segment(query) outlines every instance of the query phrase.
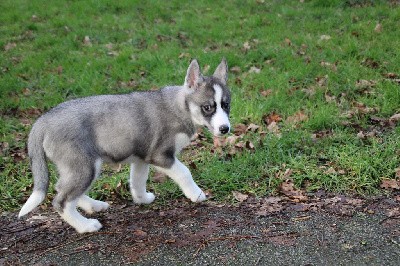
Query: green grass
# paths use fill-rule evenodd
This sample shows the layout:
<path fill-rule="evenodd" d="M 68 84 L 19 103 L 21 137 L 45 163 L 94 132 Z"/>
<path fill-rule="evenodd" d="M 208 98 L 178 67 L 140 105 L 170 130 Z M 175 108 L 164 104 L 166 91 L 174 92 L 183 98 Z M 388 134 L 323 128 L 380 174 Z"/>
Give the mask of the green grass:
<path fill-rule="evenodd" d="M 5 0 L 0 2 L 0 114 L 1 155 L 0 160 L 0 210 L 13 210 L 19 207 L 31 190 L 32 179 L 25 153 L 25 145 L 31 125 L 38 114 L 66 100 L 91 95 L 125 93 L 137 90 L 146 90 L 171 84 L 182 84 L 190 58 L 197 58 L 203 68 L 214 69 L 223 57 L 227 58 L 229 66 L 239 66 L 242 72 L 229 74 L 229 83 L 233 95 L 231 119 L 234 125 L 240 123 L 255 123 L 268 133 L 264 137 L 257 133 L 246 134 L 243 139 L 254 143 L 255 150 L 245 149 L 229 156 L 229 146 L 219 150 L 213 149 L 211 136 L 200 150 L 190 147 L 182 156 L 186 164 L 193 163 L 197 166 L 192 172 L 200 186 L 211 193 L 216 200 L 231 200 L 232 190 L 259 196 L 275 193 L 282 180 L 280 174 L 291 168 L 294 184 L 310 191 L 322 188 L 331 191 L 365 194 L 384 193 L 378 189 L 382 178 L 395 178 L 395 169 L 400 166 L 400 126 L 378 126 L 371 117 L 387 118 L 400 111 L 400 90 L 399 83 L 384 76 L 388 73 L 400 74 L 400 7 L 389 1 L 370 1 L 366 0 L 328 1 L 234 1 L 39 1 Z M 129 171 L 127 166 L 117 173 L 106 166 L 102 179 L 96 183 L 91 193 L 96 197 L 104 199 L 129 198 L 126 181 Z M 149 188 L 157 194 L 159 202 L 167 202 L 183 195 L 176 185 L 169 181 L 162 183 L 149 182 Z M 274 112 L 283 119 L 278 124 L 280 137 L 268 131 L 262 117 Z M 307 115 L 307 119 L 294 125 L 287 124 L 286 119 L 301 111 Z M 376 136 L 359 139 L 356 134 L 361 130 L 366 133 L 375 129 L 379 132 Z M 372 80 L 376 84 L 365 89 L 356 86 L 357 80 Z M 357 101 L 376 111 L 363 113 Z M 264 98 L 259 91 L 271 89 L 271 94 Z M 252 66 L 261 69 L 260 73 L 248 73 Z M 57 175 L 53 166 L 51 178 L 53 186 Z M 378 22 L 383 26 L 379 33 L 374 30 Z M 90 44 L 84 44 L 85 35 L 90 37 Z M 52 186 L 49 193 L 50 198 L 55 194 Z M 336 97 L 328 103 L 326 96 Z M 246 41 L 251 49 L 243 48 Z M 312 138 L 313 133 L 323 137 Z"/>

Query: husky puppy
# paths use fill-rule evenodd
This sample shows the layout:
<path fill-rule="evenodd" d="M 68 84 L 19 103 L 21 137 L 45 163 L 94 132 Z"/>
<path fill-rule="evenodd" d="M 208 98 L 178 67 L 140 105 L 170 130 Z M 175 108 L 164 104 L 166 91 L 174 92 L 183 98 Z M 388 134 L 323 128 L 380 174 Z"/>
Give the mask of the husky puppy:
<path fill-rule="evenodd" d="M 167 86 L 158 91 L 136 92 L 123 95 L 107 95 L 87 97 L 62 103 L 40 117 L 33 126 L 29 136 L 28 148 L 34 182 L 33 192 L 19 213 L 19 217 L 24 216 L 35 208 L 44 200 L 49 184 L 49 176 L 46 158 L 50 159 L 57 167 L 60 177 L 56 185 L 57 194 L 53 201 L 53 206 L 65 221 L 81 233 L 98 231 L 102 226 L 97 219 L 87 219 L 78 212 L 77 207 L 89 214 L 105 210 L 109 207 L 108 203 L 92 199 L 86 195 L 93 181 L 99 176 L 102 163 L 130 163 L 130 189 L 134 202 L 140 204 L 149 204 L 155 200 L 154 194 L 146 191 L 146 182 L 148 178 L 150 164 L 173 179 L 179 186 L 187 198 L 194 202 L 204 201 L 207 197 L 194 181 L 190 172 L 176 157 L 183 147 L 189 144 L 198 126 L 205 126 L 216 136 L 228 133 L 230 129 L 229 115 L 230 109 L 230 92 L 227 86 L 227 64 L 224 58 L 212 76 L 202 76 L 197 60 L 190 63 L 183 86 Z"/>

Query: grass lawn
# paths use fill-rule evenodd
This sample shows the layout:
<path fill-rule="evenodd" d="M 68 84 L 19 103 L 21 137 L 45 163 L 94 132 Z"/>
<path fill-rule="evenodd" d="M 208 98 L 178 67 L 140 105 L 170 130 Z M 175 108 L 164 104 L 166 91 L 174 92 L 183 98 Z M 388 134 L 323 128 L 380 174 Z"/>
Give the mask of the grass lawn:
<path fill-rule="evenodd" d="M 229 83 L 233 96 L 231 119 L 235 129 L 227 144 L 221 140 L 213 142 L 212 136 L 206 132 L 182 154 L 183 161 L 189 165 L 198 184 L 217 200 L 234 201 L 233 191 L 256 196 L 270 195 L 282 191 L 282 182 L 289 180 L 299 189 L 310 191 L 321 189 L 337 192 L 367 194 L 386 193 L 381 187 L 391 188 L 400 177 L 400 127 L 395 115 L 400 112 L 400 7 L 397 1 L 345 0 L 239 1 L 45 1 L 1 0 L 0 5 L 0 154 L 0 212 L 18 209 L 32 190 L 32 179 L 25 147 L 31 125 L 40 114 L 63 101 L 90 95 L 128 93 L 132 91 L 153 89 L 173 84 L 182 84 L 190 59 L 197 58 L 204 72 L 210 74 L 224 56 L 230 67 Z M 110 200 L 130 197 L 126 180 L 129 173 L 128 167 L 119 168 L 106 166 L 101 179 L 96 182 L 90 194 L 97 198 Z M 157 175 L 149 179 L 149 189 L 155 192 L 159 203 L 166 203 L 183 195 L 175 184 Z M 54 195 L 55 169 L 51 166 L 52 184 L 48 199 Z"/>

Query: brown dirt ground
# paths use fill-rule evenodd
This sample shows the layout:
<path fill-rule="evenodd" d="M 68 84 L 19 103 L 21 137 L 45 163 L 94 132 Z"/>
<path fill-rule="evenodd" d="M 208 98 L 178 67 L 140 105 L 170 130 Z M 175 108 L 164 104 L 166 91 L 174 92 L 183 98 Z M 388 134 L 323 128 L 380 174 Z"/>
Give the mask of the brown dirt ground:
<path fill-rule="evenodd" d="M 331 195 L 321 192 L 308 197 L 307 201 L 299 202 L 288 197 L 250 198 L 235 205 L 219 204 L 211 201 L 201 204 L 194 204 L 182 199 L 172 203 L 168 206 L 137 206 L 130 203 L 112 205 L 106 212 L 93 215 L 104 225 L 99 232 L 87 234 L 78 234 L 61 220 L 55 212 L 38 210 L 24 219 L 17 219 L 16 213 L 3 214 L 0 218 L 0 265 L 120 265 L 124 264 L 145 265 L 343 265 L 400 265 L 400 206 L 399 195 L 369 199 L 353 198 L 341 195 Z"/>

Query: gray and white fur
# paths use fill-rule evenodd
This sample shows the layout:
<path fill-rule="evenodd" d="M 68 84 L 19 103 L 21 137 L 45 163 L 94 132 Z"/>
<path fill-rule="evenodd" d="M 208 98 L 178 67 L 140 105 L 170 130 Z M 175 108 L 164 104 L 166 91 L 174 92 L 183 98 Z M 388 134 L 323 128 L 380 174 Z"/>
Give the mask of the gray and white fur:
<path fill-rule="evenodd" d="M 175 156 L 188 144 L 199 126 L 205 126 L 216 136 L 228 133 L 230 129 L 229 117 L 230 107 L 230 92 L 227 86 L 227 64 L 224 58 L 211 77 L 202 76 L 198 62 L 194 59 L 190 64 L 183 86 L 168 86 L 158 91 L 138 92 L 122 95 L 109 95 L 95 96 L 73 100 L 62 103 L 43 115 L 35 122 L 29 135 L 28 148 L 34 182 L 33 192 L 19 213 L 19 217 L 24 216 L 35 208 L 44 200 L 49 184 L 49 175 L 46 159 L 50 159 L 57 167 L 60 176 L 56 186 L 57 194 L 53 201 L 53 205 L 63 219 L 80 233 L 98 231 L 102 226 L 97 219 L 86 219 L 78 212 L 77 206 L 89 214 L 108 209 L 108 203 L 92 199 L 86 195 L 92 183 L 100 174 L 102 162 L 131 163 L 130 190 L 135 203 L 148 204 L 154 201 L 154 194 L 146 191 L 146 182 L 148 177 L 150 164 L 173 179 L 180 187 L 187 198 L 194 202 L 205 201 L 206 196 L 193 180 L 191 173 Z"/>

